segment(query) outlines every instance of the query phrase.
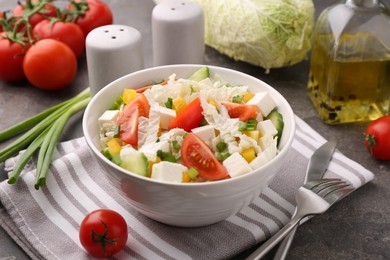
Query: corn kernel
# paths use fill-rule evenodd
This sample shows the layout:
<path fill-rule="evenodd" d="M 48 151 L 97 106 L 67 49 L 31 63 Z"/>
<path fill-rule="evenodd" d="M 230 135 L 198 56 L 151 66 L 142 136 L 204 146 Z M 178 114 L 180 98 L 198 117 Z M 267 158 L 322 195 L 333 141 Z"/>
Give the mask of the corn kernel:
<path fill-rule="evenodd" d="M 260 131 L 258 130 L 252 130 L 248 131 L 243 131 L 243 133 L 249 137 L 250 137 L 258 142 L 258 141 L 260 137 Z"/>
<path fill-rule="evenodd" d="M 190 175 L 186 172 L 184 172 L 182 176 L 182 182 L 185 183 L 192 181 L 191 180 L 191 179 Z"/>
<path fill-rule="evenodd" d="M 116 138 L 113 138 L 109 140 L 106 144 L 109 150 L 110 154 L 119 154 L 121 150 L 121 146 L 119 142 Z"/>
<path fill-rule="evenodd" d="M 122 95 L 122 99 L 125 104 L 127 104 L 133 99 L 136 97 L 137 93 L 135 90 L 131 89 L 124 89 Z"/>
<path fill-rule="evenodd" d="M 172 100 L 172 107 L 176 112 L 176 114 L 179 114 L 187 105 L 184 100 L 180 97 L 178 97 Z"/>
<path fill-rule="evenodd" d="M 245 104 L 246 103 L 256 95 L 253 93 L 247 93 L 245 94 L 244 95 L 242 100 Z"/>
<path fill-rule="evenodd" d="M 244 159 L 249 163 L 256 157 L 256 153 L 254 148 L 253 147 L 246 149 L 242 150 L 241 154 Z"/>

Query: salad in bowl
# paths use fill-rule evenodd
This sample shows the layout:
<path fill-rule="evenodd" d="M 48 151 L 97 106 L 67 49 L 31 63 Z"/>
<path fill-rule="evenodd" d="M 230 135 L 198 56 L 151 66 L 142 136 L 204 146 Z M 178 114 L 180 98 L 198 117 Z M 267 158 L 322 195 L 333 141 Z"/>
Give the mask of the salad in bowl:
<path fill-rule="evenodd" d="M 115 190 L 128 201 L 130 206 L 151 219 L 167 224 L 182 227 L 197 227 L 213 224 L 228 218 L 248 205 L 261 194 L 275 176 L 284 163 L 294 138 L 295 128 L 295 119 L 293 111 L 285 98 L 275 89 L 259 79 L 238 71 L 221 67 L 190 64 L 179 64 L 149 68 L 128 74 L 108 84 L 93 96 L 84 112 L 83 121 L 83 131 L 86 142 L 99 167 Z"/>
<path fill-rule="evenodd" d="M 252 92 L 247 85 L 233 85 L 218 74 L 210 74 L 210 68 L 206 66 L 199 69 L 187 78 L 181 78 L 174 73 L 164 79 L 146 85 L 138 89 L 126 88 L 98 119 L 101 151 L 107 158 L 119 166 L 133 173 L 159 181 L 179 183 L 191 183 L 217 181 L 236 177 L 247 174 L 271 161 L 278 153 L 278 144 L 283 134 L 284 123 L 282 114 L 278 110 L 278 103 L 268 91 Z"/>

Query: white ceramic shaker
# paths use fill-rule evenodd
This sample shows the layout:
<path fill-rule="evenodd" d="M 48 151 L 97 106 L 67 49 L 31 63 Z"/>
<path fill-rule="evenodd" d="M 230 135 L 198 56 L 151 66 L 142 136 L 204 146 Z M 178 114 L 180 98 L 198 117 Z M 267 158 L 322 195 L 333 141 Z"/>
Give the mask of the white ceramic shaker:
<path fill-rule="evenodd" d="M 205 45 L 204 40 L 204 16 L 203 9 L 196 3 L 186 0 L 171 0 L 161 2 L 154 7 L 152 14 L 152 30 L 153 48 L 154 66 L 173 64 L 204 64 Z"/>
<path fill-rule="evenodd" d="M 120 77 L 130 73 L 144 68 L 144 59 L 141 33 L 133 27 L 122 25 L 106 25 L 93 30 L 86 36 L 86 53 L 88 70 L 89 82 L 92 96 L 94 95 L 104 86 Z"/>

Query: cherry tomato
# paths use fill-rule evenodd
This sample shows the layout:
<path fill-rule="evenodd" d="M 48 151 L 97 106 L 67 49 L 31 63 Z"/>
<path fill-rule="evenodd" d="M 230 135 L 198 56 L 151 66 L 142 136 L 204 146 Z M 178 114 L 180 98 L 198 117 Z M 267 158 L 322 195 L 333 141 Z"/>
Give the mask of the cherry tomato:
<path fill-rule="evenodd" d="M 59 41 L 52 39 L 44 39 L 37 42 L 32 46 L 29 49 L 26 53 L 23 63 L 23 69 L 27 78 L 32 85 L 45 90 L 59 90 L 69 85 L 75 77 L 77 72 L 77 60 L 75 55 L 71 49 L 65 44 Z"/>
<path fill-rule="evenodd" d="M 80 26 L 86 37 L 89 32 L 96 28 L 104 25 L 108 25 L 113 23 L 113 16 L 111 11 L 109 7 L 104 3 L 99 0 L 86 0 L 87 5 L 88 3 L 88 8 L 83 15 L 77 18 L 75 22 L 77 24 Z M 65 7 L 69 10 L 75 8 L 71 3 Z M 76 0 L 76 3 L 80 3 L 80 0 Z"/>
<path fill-rule="evenodd" d="M 60 41 L 68 45 L 75 53 L 76 57 L 80 57 L 84 50 L 85 46 L 85 37 L 84 33 L 78 25 L 74 23 L 68 22 L 64 22 L 60 21 L 52 22 L 49 20 L 43 20 L 36 25 L 33 30 L 33 34 L 39 39 L 55 39 Z"/>
<path fill-rule="evenodd" d="M 3 28 L 2 24 L 1 26 L 0 24 L 0 33 L 4 31 Z M 4 19 L 3 18 L 3 13 L 0 13 L 0 20 Z"/>
<path fill-rule="evenodd" d="M 131 145 L 137 148 L 138 142 L 138 120 L 140 116 L 149 117 L 149 112 L 150 106 L 146 98 L 143 94 L 139 94 L 129 103 L 125 107 L 123 111 L 118 120 L 118 124 L 120 127 L 119 139 L 126 143 Z"/>
<path fill-rule="evenodd" d="M 181 128 L 188 132 L 192 129 L 197 127 L 201 124 L 200 123 L 204 117 L 203 112 L 199 98 L 196 98 L 182 110 L 170 124 L 168 127 L 169 131 L 170 130 L 174 128 Z"/>
<path fill-rule="evenodd" d="M 368 126 L 366 130 L 365 137 L 365 145 L 368 149 L 371 155 L 380 160 L 390 160 L 390 115 L 386 116 L 383 116 L 371 122 Z"/>
<path fill-rule="evenodd" d="M 24 55 L 28 47 L 22 45 L 21 43 L 15 42 L 7 38 L 7 34 L 3 31 L 0 35 L 0 80 L 11 81 L 16 81 L 20 80 L 24 78 L 23 63 Z"/>
<path fill-rule="evenodd" d="M 39 12 L 34 14 L 30 17 L 28 21 L 31 27 L 34 28 L 36 24 L 37 24 L 41 21 L 44 20 L 49 17 L 55 17 L 57 14 L 57 10 L 53 4 L 51 3 L 46 3 L 44 7 Z M 13 13 L 16 16 L 21 16 L 29 12 L 40 5 L 41 1 L 37 0 L 33 0 L 29 3 L 24 2 L 21 4 L 19 4 L 14 8 Z M 19 32 L 21 29 L 23 28 L 19 28 Z"/>
<path fill-rule="evenodd" d="M 239 118 L 240 121 L 244 122 L 251 118 L 256 118 L 257 112 L 257 107 L 253 105 L 248 105 L 230 102 L 221 102 L 221 104 L 225 106 L 227 108 L 229 116 L 232 118 Z"/>
<path fill-rule="evenodd" d="M 193 133 L 189 133 L 184 139 L 181 146 L 181 155 L 182 161 L 185 166 L 189 168 L 194 167 L 199 173 L 199 177 L 210 181 L 223 179 L 228 177 L 228 173 L 225 167 L 218 161 L 210 147 L 201 139 Z"/>
<path fill-rule="evenodd" d="M 81 243 L 87 252 L 93 256 L 98 257 L 110 257 L 123 249 L 126 244 L 128 237 L 128 228 L 125 219 L 118 213 L 109 209 L 98 209 L 88 214 L 83 220 L 80 225 L 79 238 Z"/>

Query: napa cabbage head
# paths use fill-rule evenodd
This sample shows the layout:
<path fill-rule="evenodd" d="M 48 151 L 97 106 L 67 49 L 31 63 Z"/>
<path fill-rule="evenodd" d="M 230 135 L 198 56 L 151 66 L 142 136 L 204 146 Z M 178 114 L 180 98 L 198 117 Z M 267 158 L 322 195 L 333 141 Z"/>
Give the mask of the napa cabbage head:
<path fill-rule="evenodd" d="M 311 48 L 311 39 L 314 23 L 314 3 L 310 0 L 193 0 L 201 5 L 204 11 L 205 21 L 205 43 L 220 52 L 236 60 L 246 62 L 254 65 L 263 67 L 268 71 L 272 68 L 278 68 L 295 64 L 305 59 Z"/>

